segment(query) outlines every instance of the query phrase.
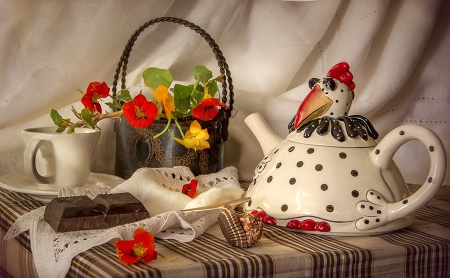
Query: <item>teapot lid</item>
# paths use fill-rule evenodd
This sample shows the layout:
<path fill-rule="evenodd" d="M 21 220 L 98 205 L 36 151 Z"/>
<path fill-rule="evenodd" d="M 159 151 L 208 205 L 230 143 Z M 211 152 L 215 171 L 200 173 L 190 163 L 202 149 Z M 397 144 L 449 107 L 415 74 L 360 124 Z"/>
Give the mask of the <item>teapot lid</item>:
<path fill-rule="evenodd" d="M 297 130 L 294 130 L 288 135 L 287 140 L 304 144 L 329 146 L 334 147 L 372 147 L 377 145 L 375 140 L 378 138 L 378 134 L 368 119 L 359 115 L 353 115 L 351 116 L 343 116 L 335 118 L 326 116 L 312 120 Z"/>

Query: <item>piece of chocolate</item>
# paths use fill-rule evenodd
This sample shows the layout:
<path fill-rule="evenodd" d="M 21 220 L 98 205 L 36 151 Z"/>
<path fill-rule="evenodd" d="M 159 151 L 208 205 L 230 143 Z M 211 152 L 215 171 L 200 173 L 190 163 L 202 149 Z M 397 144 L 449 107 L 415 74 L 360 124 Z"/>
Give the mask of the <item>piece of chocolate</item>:
<path fill-rule="evenodd" d="M 250 247 L 259 241 L 263 231 L 263 224 L 261 220 L 256 216 L 252 214 L 248 213 L 236 213 L 233 208 L 226 204 L 219 214 L 218 218 L 218 222 L 222 232 L 225 238 L 229 244 L 235 247 L 246 248 Z"/>
<path fill-rule="evenodd" d="M 81 230 L 102 229 L 109 228 L 142 220 L 151 217 L 141 202 L 129 193 L 116 193 L 114 194 L 101 194 L 92 200 L 86 196 L 78 196 L 54 198 L 47 205 L 44 214 L 44 220 L 57 232 L 65 232 Z"/>
<path fill-rule="evenodd" d="M 92 201 L 97 204 L 104 214 L 114 214 L 133 213 L 147 211 L 141 202 L 131 194 L 127 192 L 123 193 L 107 194 L 98 194 Z"/>
<path fill-rule="evenodd" d="M 100 194 L 96 196 L 92 201 L 97 204 L 100 209 L 106 216 L 105 221 L 109 227 L 113 227 L 138 221 L 150 217 L 148 212 L 143 204 L 136 198 L 130 193 L 126 192 L 127 193 L 104 194 Z"/>
<path fill-rule="evenodd" d="M 47 205 L 44 214 L 44 220 L 57 232 L 64 232 L 91 229 L 101 229 L 108 228 L 104 220 L 105 216 L 96 204 L 87 196 L 75 196 L 71 197 L 54 198 Z"/>

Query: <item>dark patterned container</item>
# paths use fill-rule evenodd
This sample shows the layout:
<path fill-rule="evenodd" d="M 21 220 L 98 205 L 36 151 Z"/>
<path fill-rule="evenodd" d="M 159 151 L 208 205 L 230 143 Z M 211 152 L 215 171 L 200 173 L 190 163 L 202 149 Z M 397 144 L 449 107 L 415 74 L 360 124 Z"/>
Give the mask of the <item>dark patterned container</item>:
<path fill-rule="evenodd" d="M 231 74 L 225 59 L 218 46 L 208 33 L 198 26 L 190 22 L 181 19 L 170 17 L 161 17 L 149 21 L 137 29 L 128 42 L 119 61 L 114 78 L 112 92 L 116 96 L 119 74 L 121 82 L 121 89 L 125 89 L 127 64 L 134 43 L 141 32 L 151 25 L 164 22 L 175 23 L 187 27 L 200 35 L 210 46 L 218 62 L 220 72 L 223 76 L 222 89 L 220 94 L 222 103 L 226 104 L 228 108 L 220 110 L 218 115 L 211 121 L 205 122 L 199 121 L 202 128 L 208 128 L 210 148 L 200 151 L 189 150 L 174 140 L 167 131 L 155 140 L 154 135 L 160 133 L 166 126 L 167 120 L 156 120 L 153 125 L 148 128 L 136 128 L 131 126 L 128 121 L 124 118 L 117 122 L 115 127 L 116 135 L 116 161 L 115 174 L 123 178 L 127 179 L 138 169 L 142 167 L 152 167 L 150 168 L 181 166 L 188 166 L 195 175 L 213 173 L 223 168 L 224 150 L 224 144 L 228 137 L 228 125 L 233 107 L 233 90 Z M 178 119 L 184 133 L 188 130 L 193 118 Z M 181 135 L 175 123 L 171 123 L 169 131 L 175 136 L 181 139 Z M 227 98 L 229 92 L 229 100 Z"/>
<path fill-rule="evenodd" d="M 137 169 L 144 167 L 149 167 L 154 168 L 180 166 L 188 166 L 195 175 L 211 173 L 216 172 L 223 168 L 224 150 L 224 142 L 214 142 L 215 136 L 214 125 L 215 121 L 207 122 L 200 122 L 203 128 L 208 128 L 210 148 L 201 151 L 197 150 L 189 149 L 177 142 L 170 136 L 169 132 L 176 137 L 181 138 L 178 128 L 174 123 L 171 123 L 169 130 L 156 139 L 152 138 L 166 127 L 167 121 L 163 120 L 155 121 L 153 125 L 148 128 L 138 128 L 131 126 L 126 118 L 116 123 L 116 159 L 115 174 L 127 180 Z M 179 120 L 181 126 L 184 133 L 188 130 L 193 119 Z"/>

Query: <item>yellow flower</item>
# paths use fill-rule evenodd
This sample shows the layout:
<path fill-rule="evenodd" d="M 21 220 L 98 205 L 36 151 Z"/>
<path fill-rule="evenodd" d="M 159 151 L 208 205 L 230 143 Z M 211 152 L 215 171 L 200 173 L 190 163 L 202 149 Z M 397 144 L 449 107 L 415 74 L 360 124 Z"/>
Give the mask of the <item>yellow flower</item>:
<path fill-rule="evenodd" d="M 209 135 L 207 129 L 202 129 L 201 125 L 196 120 L 191 123 L 190 128 L 186 133 L 184 136 L 184 140 L 176 137 L 172 136 L 176 141 L 188 148 L 194 149 L 195 151 L 210 148 L 210 144 L 206 141 L 209 139 Z"/>
<path fill-rule="evenodd" d="M 157 101 L 163 105 L 164 111 L 167 117 L 169 118 L 173 118 L 172 113 L 175 109 L 174 99 L 170 93 L 169 92 L 168 88 L 163 85 L 161 85 L 154 89 L 150 88 L 154 94 Z"/>

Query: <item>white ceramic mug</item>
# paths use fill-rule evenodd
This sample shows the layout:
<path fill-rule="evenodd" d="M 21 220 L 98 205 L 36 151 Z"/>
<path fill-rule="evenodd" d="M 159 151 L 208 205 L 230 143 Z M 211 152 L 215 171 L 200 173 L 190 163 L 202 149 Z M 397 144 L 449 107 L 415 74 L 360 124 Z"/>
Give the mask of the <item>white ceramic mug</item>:
<path fill-rule="evenodd" d="M 40 189 L 44 190 L 57 189 L 61 187 L 75 187 L 84 185 L 89 176 L 91 163 L 95 148 L 100 136 L 100 131 L 86 128 L 77 128 L 74 133 L 70 134 L 56 132 L 56 127 L 41 127 L 37 128 L 30 128 L 21 132 L 26 144 L 26 148 L 24 154 L 24 169 L 26 174 L 29 179 L 37 183 Z"/>

